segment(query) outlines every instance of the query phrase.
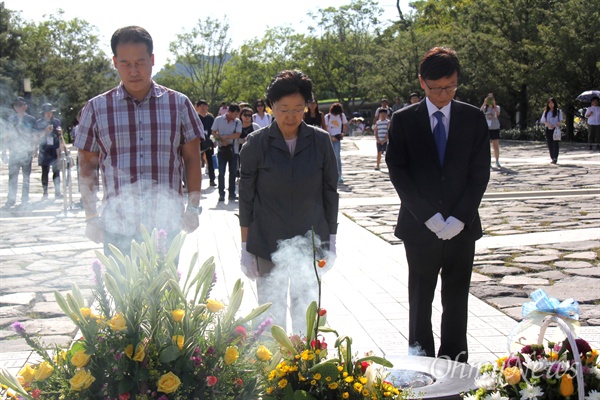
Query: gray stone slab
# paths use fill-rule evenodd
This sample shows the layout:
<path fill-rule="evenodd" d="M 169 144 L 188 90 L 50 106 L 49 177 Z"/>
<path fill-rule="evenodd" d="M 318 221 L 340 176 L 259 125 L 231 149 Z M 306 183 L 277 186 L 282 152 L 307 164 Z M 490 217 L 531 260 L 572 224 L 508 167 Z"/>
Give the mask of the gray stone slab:
<path fill-rule="evenodd" d="M 493 279 L 487 276 L 480 274 L 476 272 L 473 272 L 471 276 L 471 282 L 488 282 L 493 280 Z"/>
<path fill-rule="evenodd" d="M 592 268 L 572 269 L 568 269 L 562 270 L 566 273 L 570 275 L 593 277 L 600 278 L 600 267 L 590 267 Z"/>
<path fill-rule="evenodd" d="M 529 263 L 548 263 L 557 260 L 559 257 L 556 255 L 526 255 L 524 256 L 519 256 L 514 259 L 514 262 Z"/>
<path fill-rule="evenodd" d="M 591 303 L 600 301 L 600 282 L 598 279 L 586 277 L 569 277 L 555 283 L 554 285 L 544 288 L 548 296 L 557 298 L 562 301 L 568 298 L 573 298 L 581 303 Z M 527 289 L 534 289 L 530 291 L 534 291 L 537 287 L 526 288 Z"/>
<path fill-rule="evenodd" d="M 523 270 L 527 272 L 534 272 L 547 271 L 553 269 L 551 268 L 553 267 L 548 264 L 544 264 L 524 263 L 513 263 L 515 264 L 511 264 L 511 266 L 522 269 Z"/>
<path fill-rule="evenodd" d="M 28 305 L 35 300 L 36 292 L 22 292 L 20 293 L 16 293 L 0 296 L 0 304 L 11 304 L 24 305 Z"/>
<path fill-rule="evenodd" d="M 490 298 L 486 299 L 487 302 L 493 305 L 498 308 L 502 309 L 512 307 L 520 307 L 525 302 L 529 301 L 529 299 L 524 297 L 515 297 L 509 296 L 511 297 L 505 296 L 507 297 L 502 297 Z"/>
<path fill-rule="evenodd" d="M 474 269 L 478 271 L 481 274 L 494 276 L 498 276 L 515 275 L 522 274 L 525 272 L 521 269 L 512 267 L 489 265 L 483 266 L 474 266 Z"/>
<path fill-rule="evenodd" d="M 39 319 L 27 321 L 22 324 L 28 334 L 32 334 L 48 336 L 55 335 L 67 335 L 71 336 L 74 335 L 77 329 L 75 324 L 67 317 L 56 317 L 58 318 Z"/>
<path fill-rule="evenodd" d="M 555 244 L 551 245 L 555 248 L 559 250 L 572 251 L 583 251 L 595 249 L 600 248 L 600 241 L 582 241 L 580 242 L 570 242 Z"/>
<path fill-rule="evenodd" d="M 554 263 L 555 268 L 556 267 L 568 269 L 575 269 L 588 268 L 592 266 L 593 265 L 589 262 L 583 261 L 558 261 Z"/>
<path fill-rule="evenodd" d="M 59 316 L 63 316 L 64 312 L 62 310 L 58 305 L 58 303 L 54 302 L 37 302 L 31 310 L 32 313 L 37 314 L 45 318 Z"/>
<path fill-rule="evenodd" d="M 509 296 L 524 297 L 528 297 L 528 292 L 521 289 L 506 286 L 502 286 L 495 284 L 479 284 L 477 285 L 471 286 L 470 291 L 474 296 L 480 299 L 484 299 L 502 297 Z"/>
<path fill-rule="evenodd" d="M 520 287 L 524 285 L 546 285 L 550 282 L 546 279 L 533 277 L 529 276 L 525 276 L 521 275 L 522 276 L 506 276 L 500 281 L 500 285 L 516 286 Z"/>
<path fill-rule="evenodd" d="M 587 252 L 582 252 L 572 253 L 564 255 L 564 258 L 569 259 L 580 259 L 587 260 L 598 261 L 598 255 L 596 252 L 590 251 L 585 251 Z"/>
<path fill-rule="evenodd" d="M 547 279 L 553 281 L 566 278 L 568 275 L 556 270 L 548 270 L 550 271 L 546 271 L 530 274 L 529 275 L 529 276 L 539 278 Z"/>

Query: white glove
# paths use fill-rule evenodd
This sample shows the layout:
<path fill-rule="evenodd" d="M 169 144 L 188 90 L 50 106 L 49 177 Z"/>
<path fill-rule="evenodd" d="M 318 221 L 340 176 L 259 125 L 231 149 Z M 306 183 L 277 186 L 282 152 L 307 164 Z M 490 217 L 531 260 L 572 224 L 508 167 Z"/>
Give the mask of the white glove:
<path fill-rule="evenodd" d="M 330 234 L 329 241 L 329 251 L 335 255 L 337 254 L 336 243 L 336 234 Z"/>
<path fill-rule="evenodd" d="M 443 217 L 441 213 L 437 212 L 435 215 L 425 222 L 426 227 L 436 234 L 441 231 L 446 227 L 446 222 Z"/>
<path fill-rule="evenodd" d="M 459 220 L 452 216 L 450 216 L 446 221 L 446 225 L 444 229 L 437 233 L 438 238 L 442 240 L 450 240 L 461 232 L 464 228 L 465 224 Z"/>
<path fill-rule="evenodd" d="M 242 242 L 242 248 L 240 262 L 242 271 L 249 279 L 254 281 L 259 277 L 257 261 L 256 256 L 250 253 L 246 249 L 246 242 Z"/>

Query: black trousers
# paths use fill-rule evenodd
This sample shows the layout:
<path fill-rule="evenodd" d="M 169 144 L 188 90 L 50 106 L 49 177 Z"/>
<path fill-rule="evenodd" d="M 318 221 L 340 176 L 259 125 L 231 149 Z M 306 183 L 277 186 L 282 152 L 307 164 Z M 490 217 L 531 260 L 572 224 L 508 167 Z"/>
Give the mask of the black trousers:
<path fill-rule="evenodd" d="M 434 340 L 431 319 L 433 300 L 438 277 L 441 272 L 441 290 L 442 310 L 440 346 L 437 357 L 447 357 L 455 361 L 466 362 L 468 358 L 467 337 L 468 298 L 475 248 L 475 242 L 454 240 L 444 241 L 436 238 L 425 244 L 404 243 L 409 269 L 409 347 L 415 349 L 420 348 L 428 357 L 435 357 Z"/>
<path fill-rule="evenodd" d="M 554 129 L 550 129 L 546 128 L 545 134 L 548 148 L 550 157 L 552 161 L 557 161 L 557 160 L 559 153 L 559 147 L 560 141 L 555 141 L 553 138 Z"/>
<path fill-rule="evenodd" d="M 54 185 L 55 191 L 58 195 L 61 192 L 60 187 L 60 171 L 58 167 L 58 162 L 54 162 L 51 166 L 47 165 L 41 166 L 42 170 L 41 181 L 42 181 L 43 191 L 44 194 L 47 194 L 48 190 L 48 179 L 50 168 L 52 166 L 53 175 L 52 177 Z"/>
<path fill-rule="evenodd" d="M 216 177 L 215 172 L 213 160 L 214 150 L 211 146 L 211 148 L 205 151 L 207 167 L 208 171 L 209 180 L 212 182 L 214 181 Z"/>

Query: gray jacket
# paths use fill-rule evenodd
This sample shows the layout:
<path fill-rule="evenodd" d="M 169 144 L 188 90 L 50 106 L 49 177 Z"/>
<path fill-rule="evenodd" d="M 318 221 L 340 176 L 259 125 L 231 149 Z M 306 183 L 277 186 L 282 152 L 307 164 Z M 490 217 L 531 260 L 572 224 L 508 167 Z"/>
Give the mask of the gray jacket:
<path fill-rule="evenodd" d="M 249 134 L 240 154 L 241 169 L 239 187 L 239 210 L 240 226 L 248 227 L 247 250 L 254 255 L 270 260 L 272 254 L 277 248 L 278 241 L 305 234 L 313 228 L 322 241 L 329 241 L 329 234 L 336 234 L 339 199 L 337 188 L 338 175 L 336 159 L 329 134 L 321 129 L 309 126 L 303 122 L 300 126 L 294 156 L 290 154 L 288 147 L 276 123 Z"/>

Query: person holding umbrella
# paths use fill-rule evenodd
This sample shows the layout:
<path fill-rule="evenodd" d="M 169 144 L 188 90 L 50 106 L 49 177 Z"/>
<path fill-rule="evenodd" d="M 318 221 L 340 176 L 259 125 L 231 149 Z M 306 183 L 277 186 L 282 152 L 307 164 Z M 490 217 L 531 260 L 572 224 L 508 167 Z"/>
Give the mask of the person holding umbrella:
<path fill-rule="evenodd" d="M 587 110 L 585 116 L 587 120 L 588 128 L 588 138 L 589 150 L 593 150 L 593 144 L 596 143 L 596 150 L 600 150 L 600 114 L 599 97 L 595 95 L 591 100 L 591 106 Z"/>

